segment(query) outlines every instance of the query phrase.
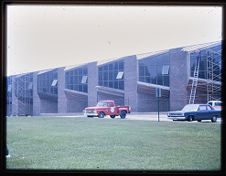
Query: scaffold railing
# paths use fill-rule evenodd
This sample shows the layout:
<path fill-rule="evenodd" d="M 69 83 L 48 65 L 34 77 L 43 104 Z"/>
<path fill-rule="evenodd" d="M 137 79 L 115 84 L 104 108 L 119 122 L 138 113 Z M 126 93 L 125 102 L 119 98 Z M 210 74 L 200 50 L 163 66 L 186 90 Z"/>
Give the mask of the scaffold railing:
<path fill-rule="evenodd" d="M 207 79 L 209 80 L 207 83 L 207 101 L 216 100 L 220 100 L 221 98 L 221 59 L 221 50 L 217 51 L 215 51 L 211 49 L 208 50 L 207 65 Z M 220 82 L 220 84 L 215 84 L 216 80 L 218 82 Z"/>

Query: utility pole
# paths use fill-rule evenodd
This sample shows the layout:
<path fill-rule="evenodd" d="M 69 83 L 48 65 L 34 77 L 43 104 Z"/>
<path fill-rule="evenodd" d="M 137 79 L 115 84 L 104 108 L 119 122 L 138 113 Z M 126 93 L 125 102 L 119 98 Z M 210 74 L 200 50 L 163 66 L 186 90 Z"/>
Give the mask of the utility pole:
<path fill-rule="evenodd" d="M 156 88 L 156 93 L 157 101 L 158 115 L 158 123 L 160 121 L 159 114 L 159 97 L 161 97 L 161 89 L 160 88 Z"/>

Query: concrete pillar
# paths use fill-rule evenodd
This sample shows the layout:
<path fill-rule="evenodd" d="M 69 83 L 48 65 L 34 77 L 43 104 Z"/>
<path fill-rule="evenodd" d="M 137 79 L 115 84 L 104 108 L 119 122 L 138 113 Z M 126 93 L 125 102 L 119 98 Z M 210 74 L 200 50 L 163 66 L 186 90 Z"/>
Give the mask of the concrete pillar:
<path fill-rule="evenodd" d="M 88 69 L 88 106 L 95 106 L 97 103 L 97 87 L 96 87 L 98 84 L 98 71 L 97 62 L 92 62 L 87 65 Z"/>
<path fill-rule="evenodd" d="M 34 72 L 36 73 L 33 73 L 33 115 L 36 116 L 40 115 L 40 98 L 38 94 L 38 90 L 36 89 L 38 89 L 38 85 L 37 76 L 38 72 Z"/>
<path fill-rule="evenodd" d="M 64 91 L 65 87 L 65 75 L 64 68 L 60 68 L 57 70 L 58 76 L 58 113 L 66 113 L 67 111 L 67 98 Z"/>
<path fill-rule="evenodd" d="M 177 49 L 174 49 L 170 51 L 170 76 L 170 110 L 181 110 L 187 103 L 187 94 L 188 74 L 188 68 L 187 53 L 181 50 L 181 48 Z"/>
<path fill-rule="evenodd" d="M 137 110 L 137 78 L 138 80 L 137 74 L 138 76 L 137 69 L 137 60 L 135 55 L 133 56 L 129 56 L 124 58 L 124 93 L 125 91 L 124 100 L 125 105 L 127 105 L 131 106 L 131 110 L 132 112 L 136 112 Z"/>

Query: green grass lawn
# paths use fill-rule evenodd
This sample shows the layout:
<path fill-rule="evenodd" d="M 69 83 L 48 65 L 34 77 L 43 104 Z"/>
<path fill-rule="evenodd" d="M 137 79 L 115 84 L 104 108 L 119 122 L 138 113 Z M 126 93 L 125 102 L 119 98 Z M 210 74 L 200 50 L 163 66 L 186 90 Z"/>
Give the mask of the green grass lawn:
<path fill-rule="evenodd" d="M 7 118 L 7 142 L 11 157 L 7 159 L 7 169 L 93 169 L 97 170 L 112 169 L 159 170 L 216 170 L 220 169 L 221 161 L 220 124 L 214 123 L 161 122 L 142 121 L 115 119 L 81 118 L 42 117 L 21 117 L 17 118 Z"/>

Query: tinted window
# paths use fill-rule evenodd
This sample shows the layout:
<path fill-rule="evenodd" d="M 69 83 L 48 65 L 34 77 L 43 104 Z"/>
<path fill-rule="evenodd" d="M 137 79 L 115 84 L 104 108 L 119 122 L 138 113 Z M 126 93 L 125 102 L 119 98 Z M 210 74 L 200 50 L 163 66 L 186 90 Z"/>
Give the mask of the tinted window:
<path fill-rule="evenodd" d="M 169 53 L 165 53 L 155 56 L 150 56 L 145 58 L 141 60 L 139 60 L 139 81 L 148 83 L 161 85 L 168 86 L 169 86 Z"/>
<path fill-rule="evenodd" d="M 99 66 L 98 71 L 98 75 L 99 80 L 98 81 L 100 86 L 103 86 L 118 89 L 124 90 L 124 62 L 122 61 L 116 61 L 116 62 Z"/>
<path fill-rule="evenodd" d="M 76 68 L 72 70 L 67 71 L 65 75 L 65 88 L 67 89 L 83 92 L 88 92 L 87 83 L 88 85 L 88 72 L 87 67 L 82 67 L 84 68 Z"/>
<path fill-rule="evenodd" d="M 38 82 L 38 93 L 43 93 L 51 95 L 57 95 L 57 91 L 58 87 L 57 82 L 57 71 L 55 70 L 47 72 L 37 75 L 39 76 L 37 78 Z"/>

